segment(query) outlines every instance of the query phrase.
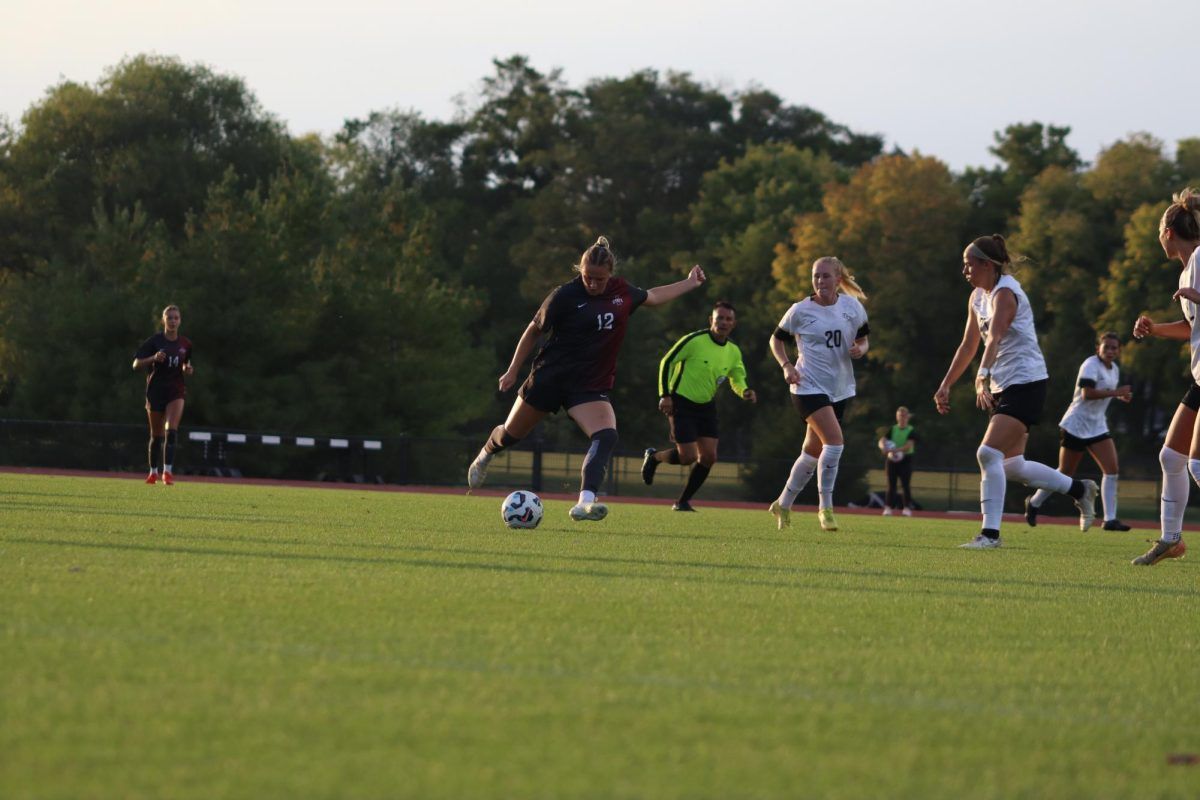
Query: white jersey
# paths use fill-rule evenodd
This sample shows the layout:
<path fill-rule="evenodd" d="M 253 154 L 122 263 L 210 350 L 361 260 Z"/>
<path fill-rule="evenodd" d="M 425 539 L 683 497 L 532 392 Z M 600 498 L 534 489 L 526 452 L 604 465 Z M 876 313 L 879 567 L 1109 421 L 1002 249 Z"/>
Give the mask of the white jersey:
<path fill-rule="evenodd" d="M 812 296 L 792 305 L 780 321 L 778 328 L 794 337 L 798 355 L 795 365 L 801 381 L 791 387 L 791 393 L 799 395 L 826 394 L 832 403 L 854 396 L 856 388 L 849 350 L 856 339 L 866 334 L 867 313 L 859 299 L 840 293 L 836 302 L 828 306 L 819 305 Z"/>
<path fill-rule="evenodd" d="M 1031 308 L 1028 299 L 1017 280 L 1010 275 L 1002 275 L 991 292 L 976 287 L 972 294 L 970 302 L 982 337 L 985 343 L 994 315 L 994 300 L 997 290 L 1010 289 L 1016 298 L 1017 310 L 1011 325 L 999 343 L 996 359 L 991 368 L 990 392 L 997 393 L 1010 386 L 1034 382 L 1049 378 L 1045 362 L 1039 346 Z"/>
<path fill-rule="evenodd" d="M 1197 304 L 1181 297 L 1180 302 L 1185 318 L 1191 326 L 1190 341 L 1191 371 L 1193 382 L 1200 382 L 1200 328 L 1197 324 Z M 1197 256 L 1200 252 L 1200 248 L 1196 248 L 1192 253 L 1179 279 L 1178 288 L 1192 287 L 1197 289 L 1198 269 Z"/>
<path fill-rule="evenodd" d="M 1072 401 L 1059 424 L 1061 428 L 1077 438 L 1086 439 L 1108 434 L 1108 427 L 1105 414 L 1112 398 L 1108 397 L 1087 400 L 1082 394 L 1086 383 L 1099 390 L 1114 390 L 1119 385 L 1120 369 L 1115 362 L 1108 368 L 1098 356 L 1094 355 L 1084 361 L 1080 368 Z"/>

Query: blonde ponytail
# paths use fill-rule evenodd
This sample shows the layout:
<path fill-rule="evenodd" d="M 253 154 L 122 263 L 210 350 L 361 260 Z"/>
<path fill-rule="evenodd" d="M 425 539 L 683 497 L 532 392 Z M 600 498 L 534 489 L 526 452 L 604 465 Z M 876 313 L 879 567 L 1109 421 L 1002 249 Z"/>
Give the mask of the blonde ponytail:
<path fill-rule="evenodd" d="M 834 267 L 838 274 L 838 285 L 839 291 L 862 301 L 866 300 L 867 296 L 850 271 L 839 258 L 831 256 L 817 259 L 813 265 L 814 270 L 818 265 L 823 263 Z"/>

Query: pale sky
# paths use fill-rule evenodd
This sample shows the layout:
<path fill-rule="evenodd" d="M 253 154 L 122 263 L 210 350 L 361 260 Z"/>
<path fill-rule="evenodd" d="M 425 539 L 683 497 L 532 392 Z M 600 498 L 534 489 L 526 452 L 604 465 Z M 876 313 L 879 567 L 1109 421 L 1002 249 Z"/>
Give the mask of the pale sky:
<path fill-rule="evenodd" d="M 1189 95 L 1197 84 L 1194 15 L 1185 2 L 1114 0 L 930 0 L 926 2 L 710 0 L 509 1 L 313 0 L 110 0 L 8 0 L 0 25 L 0 113 L 15 121 L 61 79 L 93 84 L 124 57 L 142 53 L 177 56 L 243 78 L 265 109 L 285 122 L 291 134 L 336 132 L 344 120 L 387 108 L 415 109 L 430 119 L 451 119 L 457 95 L 469 98 L 492 69 L 491 59 L 524 53 L 542 73 L 557 67 L 575 88 L 596 77 L 623 77 L 641 68 L 682 71 L 729 92 L 757 84 L 793 104 L 810 106 L 857 131 L 879 133 L 892 145 L 939 157 L 955 168 L 994 163 L 987 151 L 993 132 L 1015 122 L 1036 121 L 1072 127 L 1069 143 L 1089 162 L 1105 147 L 1135 131 L 1147 131 L 1172 147 L 1179 138 L 1200 136 L 1200 111 Z"/>

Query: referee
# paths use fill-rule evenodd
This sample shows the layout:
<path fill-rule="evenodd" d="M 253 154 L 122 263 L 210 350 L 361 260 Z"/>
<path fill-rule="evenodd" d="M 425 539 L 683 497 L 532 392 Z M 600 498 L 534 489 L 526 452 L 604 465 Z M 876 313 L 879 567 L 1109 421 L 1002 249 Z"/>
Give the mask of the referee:
<path fill-rule="evenodd" d="M 755 404 L 757 395 L 746 386 L 746 374 L 740 350 L 728 337 L 736 325 L 736 308 L 730 303 L 721 299 L 713 308 L 709 327 L 684 335 L 661 360 L 658 379 L 659 409 L 669 418 L 671 439 L 676 447 L 659 451 L 651 447 L 645 450 L 641 473 L 645 484 L 652 484 L 657 466 L 663 462 L 674 464 L 693 465 L 686 484 L 672 508 L 676 511 L 695 511 L 689 501 L 703 483 L 716 462 L 719 436 L 715 394 L 722 383 L 728 381 L 732 390 L 745 400 Z"/>

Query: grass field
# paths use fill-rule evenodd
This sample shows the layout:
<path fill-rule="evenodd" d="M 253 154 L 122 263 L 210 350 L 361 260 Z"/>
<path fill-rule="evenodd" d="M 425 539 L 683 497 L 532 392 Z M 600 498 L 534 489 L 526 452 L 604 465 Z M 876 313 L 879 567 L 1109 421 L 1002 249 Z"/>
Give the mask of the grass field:
<path fill-rule="evenodd" d="M 11 798 L 520 797 L 954 797 L 1197 797 L 1200 765 L 1170 764 L 1200 750 L 1200 567 L 1192 557 L 1148 569 L 1129 566 L 1148 534 L 1080 533 L 1067 527 L 1007 525 L 1003 550 L 972 553 L 955 548 L 976 532 L 976 522 L 843 515 L 838 533 L 821 533 L 807 513 L 781 534 L 765 512 L 714 509 L 682 516 L 660 506 L 616 505 L 603 523 L 570 523 L 565 502 L 548 502 L 545 522 L 534 532 L 509 532 L 500 525 L 497 498 L 182 483 L 168 490 L 127 480 L 0 475 L 0 797 Z"/>

